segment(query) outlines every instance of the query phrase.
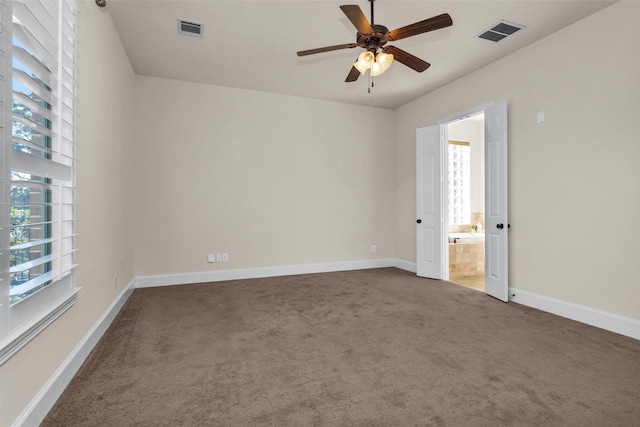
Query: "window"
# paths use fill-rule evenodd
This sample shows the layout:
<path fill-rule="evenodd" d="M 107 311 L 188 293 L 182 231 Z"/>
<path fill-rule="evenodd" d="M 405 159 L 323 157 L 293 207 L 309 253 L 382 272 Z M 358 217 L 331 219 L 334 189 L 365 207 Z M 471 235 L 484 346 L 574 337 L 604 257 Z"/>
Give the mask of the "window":
<path fill-rule="evenodd" d="M 76 226 L 75 183 L 76 4 L 74 0 L 0 0 L 0 105 L 1 111 L 0 136 L 2 159 L 0 166 L 0 227 L 2 274 L 0 281 L 0 365 L 73 304 L 77 291 L 74 282 Z"/>
<path fill-rule="evenodd" d="M 448 193 L 449 198 L 448 221 L 449 225 L 466 225 L 470 224 L 470 191 L 471 187 L 470 174 L 470 145 L 468 142 L 454 141 L 449 141 L 448 148 Z"/>

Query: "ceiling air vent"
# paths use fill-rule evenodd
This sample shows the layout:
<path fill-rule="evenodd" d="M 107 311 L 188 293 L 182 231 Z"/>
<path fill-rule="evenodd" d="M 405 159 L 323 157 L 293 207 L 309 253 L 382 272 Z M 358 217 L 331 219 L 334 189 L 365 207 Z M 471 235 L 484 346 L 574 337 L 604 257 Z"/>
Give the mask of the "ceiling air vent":
<path fill-rule="evenodd" d="M 177 23 L 178 27 L 178 34 L 196 37 L 202 38 L 204 29 L 202 24 L 197 23 L 189 21 L 183 20 L 178 19 Z"/>
<path fill-rule="evenodd" d="M 526 28 L 525 26 L 518 24 L 512 23 L 507 21 L 501 20 L 490 28 L 477 35 L 476 38 L 478 38 L 493 42 L 499 42 L 504 39 L 514 34 L 522 29 Z"/>

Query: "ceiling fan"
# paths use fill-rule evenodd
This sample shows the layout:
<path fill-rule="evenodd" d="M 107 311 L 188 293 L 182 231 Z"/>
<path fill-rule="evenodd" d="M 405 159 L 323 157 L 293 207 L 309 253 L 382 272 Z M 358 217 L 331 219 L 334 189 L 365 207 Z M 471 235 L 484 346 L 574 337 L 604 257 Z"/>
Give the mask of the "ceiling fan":
<path fill-rule="evenodd" d="M 380 75 L 389 68 L 394 59 L 412 69 L 418 72 L 424 72 L 431 64 L 399 48 L 386 44 L 394 41 L 450 26 L 453 24 L 451 17 L 446 13 L 390 31 L 385 26 L 374 24 L 374 0 L 369 0 L 371 4 L 371 25 L 358 5 L 343 5 L 339 7 L 357 29 L 356 42 L 300 51 L 296 52 L 298 56 L 304 56 L 337 50 L 359 47 L 366 49 L 358 57 L 347 76 L 345 82 L 355 82 L 361 74 L 365 74 L 367 70 L 371 70 L 370 75 L 375 76 Z"/>

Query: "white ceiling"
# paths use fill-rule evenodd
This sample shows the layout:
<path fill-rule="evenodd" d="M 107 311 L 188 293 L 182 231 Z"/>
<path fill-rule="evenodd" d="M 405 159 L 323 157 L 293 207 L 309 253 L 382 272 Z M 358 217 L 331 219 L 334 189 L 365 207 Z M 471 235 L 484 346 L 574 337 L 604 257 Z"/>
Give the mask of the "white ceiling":
<path fill-rule="evenodd" d="M 293 1 L 145 0 L 107 0 L 106 10 L 110 13 L 136 74 L 194 82 L 386 108 L 396 108 L 515 51 L 606 7 L 616 1 L 576 0 L 503 0 L 499 1 L 467 0 L 432 1 L 428 0 L 375 0 L 375 23 L 394 29 L 446 12 L 452 16 L 453 26 L 390 43 L 430 63 L 431 67 L 422 73 L 418 73 L 395 61 L 388 71 L 375 79 L 375 87 L 367 94 L 366 79 L 362 76 L 354 83 L 344 83 L 353 61 L 362 50 L 358 48 L 329 52 L 303 57 L 297 57 L 296 51 L 355 42 L 356 30 L 339 8 L 343 4 L 358 4 L 370 21 L 370 2 L 361 0 L 327 1 L 297 0 Z M 473 37 L 502 19 L 528 27 L 499 43 L 491 43 Z M 204 24 L 204 39 L 177 35 L 177 18 Z"/>

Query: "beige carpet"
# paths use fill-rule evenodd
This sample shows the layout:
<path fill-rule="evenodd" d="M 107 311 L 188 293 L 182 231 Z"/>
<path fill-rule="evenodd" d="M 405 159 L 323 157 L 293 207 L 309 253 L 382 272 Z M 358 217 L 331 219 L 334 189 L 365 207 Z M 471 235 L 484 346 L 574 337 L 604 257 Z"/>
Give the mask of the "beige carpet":
<path fill-rule="evenodd" d="M 512 303 L 505 304 L 476 291 L 445 282 L 423 279 L 396 269 L 372 270 L 306 275 L 136 290 L 43 423 L 47 426 L 565 426 L 640 426 L 640 342 Z"/>

